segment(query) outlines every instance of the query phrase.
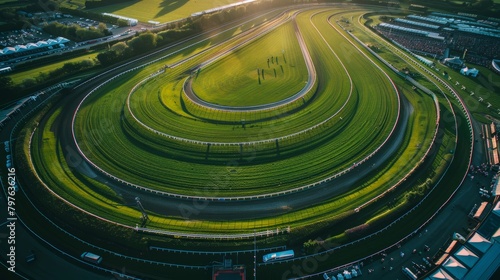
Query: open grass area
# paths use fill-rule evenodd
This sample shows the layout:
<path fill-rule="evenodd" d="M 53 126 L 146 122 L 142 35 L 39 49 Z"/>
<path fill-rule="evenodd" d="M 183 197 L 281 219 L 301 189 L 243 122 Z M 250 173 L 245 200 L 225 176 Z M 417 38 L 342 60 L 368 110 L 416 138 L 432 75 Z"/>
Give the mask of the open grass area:
<path fill-rule="evenodd" d="M 193 13 L 219 7 L 238 2 L 241 2 L 238 0 L 217 0 L 213 1 L 191 0 L 168 1 L 164 0 L 150 0 L 146 1 L 128 1 L 118 4 L 110 5 L 100 8 L 90 9 L 89 11 L 100 13 L 110 13 L 118 15 L 137 19 L 142 22 L 152 21 L 167 22 L 177 20 L 188 17 Z"/>
<path fill-rule="evenodd" d="M 86 0 L 62 0 L 60 4 L 60 8 L 61 7 L 72 9 L 84 9 Z"/>
<path fill-rule="evenodd" d="M 273 103 L 284 99 L 300 91 L 307 81 L 308 76 L 302 52 L 298 44 L 298 39 L 295 34 L 292 21 L 279 27 L 269 34 L 242 48 L 237 49 L 220 59 L 199 71 L 193 80 L 193 91 L 202 99 L 211 103 L 230 106 L 252 106 Z"/>
<path fill-rule="evenodd" d="M 89 60 L 94 61 L 96 59 L 98 52 L 93 52 L 78 56 L 73 58 L 44 65 L 45 66 L 38 67 L 24 71 L 14 73 L 8 76 L 11 77 L 14 84 L 19 84 L 24 80 L 30 78 L 35 78 L 42 73 L 47 74 L 52 71 L 56 69 L 61 68 L 67 63 L 75 63 L 80 62 L 85 60 Z"/>

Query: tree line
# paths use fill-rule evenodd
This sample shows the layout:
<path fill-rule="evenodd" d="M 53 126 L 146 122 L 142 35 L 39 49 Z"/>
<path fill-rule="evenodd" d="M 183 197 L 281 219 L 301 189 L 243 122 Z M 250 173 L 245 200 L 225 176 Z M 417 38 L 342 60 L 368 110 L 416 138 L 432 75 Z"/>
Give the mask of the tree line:
<path fill-rule="evenodd" d="M 109 31 L 104 23 L 101 23 L 96 27 L 91 26 L 87 28 L 81 27 L 77 24 L 66 25 L 58 22 L 53 22 L 48 24 L 43 27 L 43 31 L 52 35 L 64 37 L 72 41 L 80 42 L 94 39 L 112 35 L 113 34 Z"/>
<path fill-rule="evenodd" d="M 85 1 L 85 7 L 88 9 L 96 8 L 114 4 L 120 4 L 124 2 L 130 2 L 131 0 L 126 1 L 122 0 L 90 0 Z"/>
<path fill-rule="evenodd" d="M 71 62 L 65 63 L 62 67 L 54 69 L 48 72 L 40 72 L 37 76 L 24 79 L 19 83 L 15 84 L 10 76 L 0 76 L 0 88 L 2 88 L 2 99 L 10 100 L 15 97 L 13 95 L 32 89 L 36 87 L 45 86 L 68 76 L 93 68 L 97 65 L 96 61 L 90 59 L 86 59 L 81 61 L 75 62 Z"/>
<path fill-rule="evenodd" d="M 172 25 L 166 26 L 167 29 L 156 33 L 146 32 L 138 34 L 133 38 L 124 42 L 119 42 L 113 45 L 108 49 L 100 53 L 97 57 L 99 61 L 102 65 L 108 65 L 119 62 L 136 55 L 150 51 L 157 47 L 163 46 L 186 38 L 202 32 L 208 29 L 214 28 L 223 24 L 243 17 L 262 12 L 263 10 L 290 4 L 289 0 L 278 0 L 274 1 L 263 1 L 255 2 L 207 14 L 189 17 Z"/>

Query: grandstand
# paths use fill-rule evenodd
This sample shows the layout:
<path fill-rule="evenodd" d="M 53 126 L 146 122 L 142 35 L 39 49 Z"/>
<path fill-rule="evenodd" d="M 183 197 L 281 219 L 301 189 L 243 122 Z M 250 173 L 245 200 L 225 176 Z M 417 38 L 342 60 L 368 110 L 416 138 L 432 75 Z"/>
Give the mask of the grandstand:
<path fill-rule="evenodd" d="M 496 128 L 494 122 L 489 125 L 486 124 L 482 125 L 482 131 L 485 141 L 488 163 L 491 165 L 496 165 L 500 164 L 499 155 L 498 144 L 498 140 L 496 134 Z"/>
<path fill-rule="evenodd" d="M 485 202 L 481 204 L 484 209 L 481 215 L 486 217 L 481 223 L 477 230 L 471 232 L 467 238 L 467 241 L 461 240 L 462 245 L 458 246 L 456 239 L 452 243 L 437 262 L 435 270 L 430 272 L 426 280 L 443 279 L 462 279 L 466 280 L 485 279 L 490 279 L 498 268 L 500 268 L 500 202 L 494 202 L 492 206 L 489 202 Z M 441 278 L 445 275 L 451 276 L 451 278 Z"/>
<path fill-rule="evenodd" d="M 414 35 L 429 37 L 433 39 L 444 40 L 444 37 L 440 36 L 439 33 L 435 32 L 426 31 L 418 29 L 404 27 L 397 25 L 386 23 L 380 23 L 378 26 L 386 29 L 390 29 L 394 31 L 402 32 L 406 33 L 410 33 Z"/>
<path fill-rule="evenodd" d="M 468 14 L 460 14 L 458 15 L 434 12 L 427 15 L 409 15 L 404 18 L 396 18 L 388 22 L 381 23 L 373 27 L 380 33 L 391 40 L 413 52 L 441 59 L 447 59 L 450 55 L 454 56 L 458 56 L 466 62 L 487 67 L 492 67 L 500 73 L 500 68 L 496 62 L 500 56 L 500 29 L 498 29 L 499 22 L 491 19 L 485 20 L 478 19 Z M 458 63 L 454 63 L 455 58 L 451 58 L 444 62 L 456 69 L 462 69 L 463 62 Z"/>
<path fill-rule="evenodd" d="M 436 24 L 442 25 L 446 25 L 448 22 L 445 20 L 441 20 L 437 18 L 433 18 L 416 15 L 409 15 L 406 17 L 415 20 L 417 20 L 429 22 Z"/>
<path fill-rule="evenodd" d="M 432 24 L 430 24 L 414 21 L 409 20 L 400 18 L 396 18 L 394 21 L 401 23 L 407 24 L 408 25 L 412 25 L 429 29 L 436 30 L 440 28 L 440 26 Z"/>
<path fill-rule="evenodd" d="M 436 12 L 431 12 L 431 15 L 429 16 L 434 16 L 439 17 L 446 18 L 454 20 L 459 19 L 465 20 L 469 20 L 473 21 L 476 19 L 473 17 L 468 16 L 451 14 Z"/>
<path fill-rule="evenodd" d="M 446 44 L 443 40 L 435 39 L 430 37 L 420 36 L 415 36 L 411 33 L 401 32 L 395 31 L 394 33 L 392 29 L 383 29 L 376 27 L 377 30 L 386 37 L 393 41 L 398 45 L 402 46 L 407 49 L 415 53 L 436 57 L 440 59 L 445 55 L 446 51 Z M 429 66 L 430 62 L 426 59 L 425 61 L 420 60 Z"/>

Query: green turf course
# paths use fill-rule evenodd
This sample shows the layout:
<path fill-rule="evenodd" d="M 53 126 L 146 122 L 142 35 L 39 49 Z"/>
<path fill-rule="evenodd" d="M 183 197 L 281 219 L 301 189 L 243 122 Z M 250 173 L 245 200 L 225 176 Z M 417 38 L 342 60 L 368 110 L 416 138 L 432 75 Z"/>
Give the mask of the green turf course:
<path fill-rule="evenodd" d="M 302 53 L 298 44 L 292 21 L 281 26 L 262 38 L 256 40 L 247 46 L 237 49 L 198 72 L 193 81 L 193 90 L 200 98 L 208 102 L 221 105 L 241 107 L 273 103 L 293 95 L 301 90 L 307 81 L 307 73 Z"/>
<path fill-rule="evenodd" d="M 41 145 L 40 153 L 33 154 L 37 166 L 45 166 L 45 169 L 38 170 L 46 183 L 50 185 L 52 190 L 71 202 L 99 216 L 132 226 L 138 222 L 139 213 L 135 209 L 131 209 L 121 204 L 118 198 L 112 194 L 107 187 L 92 181 L 84 180 L 80 177 L 74 175 L 61 156 L 60 146 L 58 152 L 52 151 L 57 145 L 53 130 L 58 115 L 57 111 L 49 119 L 43 131 L 37 130 L 34 137 L 33 146 Z M 400 159 L 400 163 L 396 162 L 386 171 L 390 176 L 372 179 L 360 188 L 352 190 L 348 193 L 321 205 L 274 218 L 236 222 L 215 223 L 207 221 L 185 221 L 165 218 L 152 215 L 147 227 L 154 228 L 165 228 L 179 230 L 217 232 L 244 232 L 252 228 L 265 230 L 269 228 L 290 226 L 295 229 L 316 222 L 334 219 L 346 211 L 351 211 L 357 205 L 352 203 L 353 199 L 358 203 L 365 202 L 377 194 L 377 190 L 385 190 L 384 185 L 395 180 L 397 172 L 404 173 L 401 169 L 407 163 L 405 159 Z M 58 154 L 60 158 L 42 156 L 45 154 Z M 427 98 L 424 104 L 432 107 L 432 102 Z M 412 146 L 410 150 L 414 152 L 421 152 Z"/>
<path fill-rule="evenodd" d="M 104 168 L 123 173 L 125 179 L 140 177 L 136 182 L 154 185 L 152 178 L 159 181 L 170 179 L 161 175 L 162 165 L 168 165 L 170 174 L 175 174 L 176 183 L 192 187 L 195 180 L 206 181 L 207 177 L 193 178 L 193 170 L 206 174 L 218 174 L 242 184 L 237 191 L 225 189 L 222 181 L 220 190 L 226 195 L 233 193 L 257 194 L 279 187 L 287 188 L 308 183 L 307 179 L 300 181 L 302 174 L 312 174 L 311 179 L 318 180 L 336 170 L 330 166 L 348 166 L 362 157 L 361 151 L 373 149 L 369 142 L 380 143 L 385 133 L 374 133 L 370 121 L 392 127 L 395 95 L 390 85 L 379 82 L 386 78 L 356 51 L 338 52 L 339 59 L 351 61 L 346 67 L 356 85 L 352 96 L 345 109 L 343 122 L 337 120 L 320 129 L 316 135 L 295 138 L 283 152 L 294 153 L 287 157 L 275 158 L 259 149 L 261 161 L 256 159 L 228 169 L 227 161 L 236 152 L 222 145 L 214 154 L 224 162 L 196 160 L 205 150 L 150 134 L 140 129 L 129 116 L 119 116 L 131 88 L 157 69 L 153 67 L 123 77 L 124 82 L 107 84 L 100 93 L 90 96 L 79 113 L 76 130 L 79 138 L 84 137 L 84 149 L 89 157 L 103 160 L 98 163 Z M 401 87 L 414 108 L 404 141 L 393 160 L 386 163 L 383 168 L 375 170 L 373 176 L 339 197 L 310 208 L 291 212 L 282 216 L 264 219 L 225 223 L 205 221 L 185 221 L 151 215 L 150 227 L 190 231 L 194 229 L 207 232 L 246 232 L 250 229 L 264 229 L 287 226 L 297 228 L 342 217 L 354 210 L 353 200 L 360 204 L 375 197 L 404 176 L 421 157 L 423 150 L 416 147 L 428 147 L 434 128 L 435 109 L 431 98 L 425 95 L 416 95 L 406 86 Z M 95 182 L 83 179 L 70 172 L 60 155 L 62 151 L 51 131 L 58 114 L 54 114 L 35 141 L 34 148 L 42 142 L 42 152 L 34 152 L 35 166 L 43 166 L 39 170 L 40 176 L 69 200 L 104 217 L 133 226 L 139 217 L 136 210 L 110 211 L 110 201 L 120 201 L 109 190 Z M 318 122 L 318 116 L 327 119 L 332 112 L 328 106 L 320 106 L 325 100 L 334 100 L 326 93 L 332 93 L 342 79 L 346 84 L 347 75 L 335 61 L 337 59 L 328 46 L 339 46 L 332 43 L 344 40 L 325 26 L 324 15 L 315 17 L 314 24 L 324 34 L 330 34 L 327 45 L 312 26 L 308 25 L 311 14 L 305 13 L 296 19 L 302 28 L 307 29 L 307 43 L 319 54 L 314 59 L 319 71 L 321 81 L 333 81 L 319 83 L 318 96 L 304 109 L 295 114 L 273 120 L 281 126 L 263 120 L 262 124 L 282 129 L 268 130 L 265 136 L 282 135 L 298 130 L 293 123 Z M 223 138 L 234 134 L 236 141 L 246 129 L 240 128 L 235 134 L 234 125 L 224 125 L 198 120 L 173 106 L 167 109 L 158 100 L 159 95 L 151 94 L 134 101 L 135 111 L 140 112 L 139 106 L 145 104 L 151 108 L 158 106 L 165 112 L 164 120 L 171 124 L 175 117 L 184 116 L 185 123 L 194 123 L 180 135 L 193 135 L 211 128 L 222 127 Z M 362 73 L 362 69 L 372 69 L 374 82 L 364 76 L 351 73 Z M 345 96 L 351 88 L 343 86 L 337 94 Z M 182 186 L 170 190 L 188 192 Z M 164 81 L 167 76 L 158 76 L 157 81 Z M 380 217 L 380 210 L 375 210 L 374 217 Z M 118 160 L 114 155 L 118 152 L 123 156 Z M 320 57 L 330 58 L 322 64 Z M 209 178 L 212 183 L 217 183 L 217 178 Z M 268 185 L 257 189 L 261 182 Z M 262 134 L 254 139 L 263 139 Z M 365 113 L 373 119 L 367 120 Z M 341 45 L 344 51 L 348 45 Z M 295 121 L 282 121 L 288 118 Z M 336 162 L 340 159 L 347 162 Z M 339 76 L 339 80 L 331 79 Z M 271 146 L 267 150 L 276 149 Z"/>
<path fill-rule="evenodd" d="M 114 131 L 112 130 L 113 126 L 109 126 L 107 127 L 112 129 L 102 129 L 102 130 L 107 132 L 108 133 L 113 133 Z M 114 99 L 110 96 L 106 96 L 105 99 L 107 100 L 109 100 Z M 116 88 L 115 91 L 117 92 L 121 92 L 121 90 L 120 88 Z M 94 130 L 99 130 L 99 125 L 95 126 Z M 135 82 L 135 80 L 129 78 L 130 81 Z M 101 119 L 101 123 L 100 122 L 101 126 L 103 122 L 102 121 L 104 119 Z M 106 107 L 102 107 L 100 108 L 104 108 Z M 108 111 L 110 110 L 106 110 L 104 111 Z M 103 136 L 101 139 L 104 138 Z"/>
<path fill-rule="evenodd" d="M 313 133 L 280 142 L 281 154 L 277 157 L 275 144 L 245 146 L 245 156 L 239 157 L 240 150 L 227 146 L 211 147 L 209 157 L 205 158 L 207 147 L 191 144 L 150 133 L 133 119 L 125 106 L 127 97 L 132 87 L 160 68 L 166 62 L 176 61 L 212 44 L 207 42 L 141 70 L 125 76 L 107 85 L 87 100 L 78 118 L 77 133 L 88 154 L 98 160 L 100 165 L 114 172 L 123 173 L 141 184 L 145 182 L 151 186 L 159 182 L 147 182 L 138 178 L 156 173 L 156 177 L 161 177 L 161 164 L 167 164 L 176 168 L 191 168 L 196 171 L 208 172 L 232 180 L 239 180 L 247 171 L 264 174 L 273 180 L 278 176 L 293 177 L 301 168 L 290 169 L 290 173 L 278 173 L 275 169 L 285 169 L 304 160 L 314 163 L 312 177 L 317 178 L 351 164 L 373 149 L 387 133 L 393 122 L 394 94 L 385 82 L 386 78 L 339 35 L 325 23 L 328 16 L 338 12 L 331 8 L 327 12 L 316 14 L 319 10 L 301 13 L 296 19 L 306 36 L 307 45 L 317 54 L 313 59 L 320 75 L 313 95 L 303 106 L 277 113 L 271 118 L 265 114 L 258 116 L 243 126 L 236 116 L 204 108 L 188 107 L 182 97 L 179 86 L 190 68 L 196 61 L 151 79 L 131 96 L 133 113 L 148 125 L 165 133 L 190 139 L 231 142 L 250 141 L 285 136 L 326 120 L 334 114 L 342 114 L 343 123 L 337 118 L 315 129 Z M 436 111 L 431 97 L 413 89 L 409 85 L 389 72 L 401 93 L 411 104 L 412 110 L 403 141 L 392 158 L 374 170 L 368 177 L 337 197 L 303 209 L 291 210 L 283 215 L 261 219 L 230 222 L 179 219 L 151 214 L 147 227 L 184 232 L 217 233 L 237 233 L 291 227 L 291 233 L 280 238 L 289 245 L 300 246 L 305 236 L 320 236 L 335 245 L 353 240 L 346 232 L 362 223 L 368 223 L 373 230 L 388 224 L 414 203 L 409 201 L 410 194 L 420 191 L 419 187 L 427 181 L 438 179 L 451 161 L 450 149 L 455 145 L 455 135 L 459 133 L 458 146 L 450 170 L 466 172 L 469 149 L 469 137 L 465 119 L 461 118 L 456 132 L 449 119 L 441 121 L 435 155 L 426 159 L 427 168 L 414 183 L 402 186 L 358 213 L 352 211 L 358 206 L 381 194 L 405 175 L 421 158 L 435 132 Z M 123 205 L 121 199 L 108 187 L 78 174 L 68 165 L 62 153 L 64 149 L 55 136 L 59 119 L 57 109 L 35 130 L 31 151 L 37 172 L 52 190 L 71 202 L 99 216 L 134 227 L 139 221 L 140 213 L 133 207 Z M 445 200 L 458 184 L 456 172 L 449 172 L 428 200 L 400 223 L 374 238 L 337 250 L 318 264 L 318 270 L 329 269 L 382 249 L 414 230 Z M 88 230 L 86 234 L 94 235 L 87 229 L 96 227 L 94 219 L 84 214 L 66 210 L 45 190 L 34 183 L 29 190 L 46 195 L 34 196 L 43 207 L 52 207 L 59 223 L 67 225 L 78 235 L 85 237 L 78 229 Z M 112 242 L 104 246 L 122 250 L 116 245 L 125 240 L 143 251 L 149 245 L 148 238 L 139 239 L 144 235 L 117 229 L 107 232 L 97 229 L 96 243 Z M 206 257 L 176 255 L 148 254 L 152 258 L 162 261 L 191 264 L 207 263 Z M 290 267 L 290 263 L 258 268 L 261 274 L 277 279 Z M 282 182 L 275 181 L 260 190 L 242 185 L 241 191 L 251 194 L 273 189 Z M 346 73 L 327 45 L 331 45 L 353 78 L 352 96 L 347 95 L 351 90 Z M 450 115 L 449 105 L 443 96 L 437 95 L 442 114 Z M 158 236 L 166 244 L 179 244 L 185 241 L 177 237 L 169 238 Z M 105 260 L 122 265 L 126 262 L 114 256 L 105 254 Z M 437 93 L 439 88 L 421 77 L 420 82 Z M 16 146 L 28 153 L 27 138 Z M 379 136 L 372 130 L 373 123 L 382 124 Z M 204 61 L 220 49 L 215 49 L 198 60 Z M 145 265 L 133 264 L 126 268 L 144 269 Z M 217 178 L 204 176 L 204 180 L 217 183 Z M 174 270 L 158 267 L 157 274 Z M 330 157 L 343 157 L 346 162 L 338 162 Z M 283 188 L 293 186 L 294 182 L 285 181 Z M 261 182 L 259 177 L 253 177 L 248 182 Z M 239 242 L 216 242 L 234 246 Z M 326 44 L 314 27 L 325 35 Z M 37 126 L 29 122 L 26 127 L 31 129 Z M 394 58 L 386 51 L 384 58 Z M 130 234 L 138 239 L 131 243 Z M 454 111 L 460 111 L 454 101 Z M 366 71 L 373 75 L 367 79 Z M 156 169 L 148 175 L 149 168 Z M 351 140 L 353 145 L 345 147 Z"/>
<path fill-rule="evenodd" d="M 200 108 L 196 115 L 182 106 L 181 96 L 174 89 L 181 78 L 171 75 L 178 72 L 180 77 L 190 65 L 151 79 L 132 96 L 133 112 L 156 129 L 174 134 L 169 125 L 178 117 L 180 125 L 184 117 L 192 125 L 183 129 L 179 125 L 177 136 L 196 137 L 199 132 L 218 140 L 216 133 L 206 132 L 208 126 L 220 130 L 227 143 L 245 138 L 240 134 L 248 133 L 258 140 L 262 138 L 289 134 L 300 130 L 300 126 L 307 122 L 319 123 L 337 112 L 345 113 L 341 127 L 339 119 L 315 130 L 315 134 L 295 138 L 285 146 L 279 159 L 272 155 L 273 145 L 252 147 L 258 156 L 246 164 L 228 166 L 227 161 L 234 158 L 235 151 L 228 147 L 215 147 L 208 159 L 199 159 L 206 149 L 146 132 L 128 113 L 121 115 L 131 88 L 159 68 L 163 62 L 122 77 L 123 81 L 109 84 L 86 102 L 78 128 L 81 134 L 87 132 L 92 140 L 89 146 L 96 157 L 114 159 L 120 148 L 110 150 L 106 146 L 120 145 L 124 149 L 134 149 L 135 156 L 128 159 L 149 163 L 150 154 L 169 157 L 167 164 L 184 162 L 195 168 L 202 165 L 225 167 L 227 173 L 219 174 L 234 179 L 251 166 L 264 168 L 259 171 L 274 176 L 271 163 L 280 164 L 278 168 L 287 168 L 286 163 L 293 158 L 316 159 L 317 155 L 306 157 L 325 146 L 330 146 L 342 135 L 368 120 L 364 114 L 370 114 L 371 121 L 391 127 L 390 107 L 394 108 L 390 88 L 373 82 L 381 83 L 386 78 L 375 68 L 370 68 L 358 51 L 343 42 L 343 38 L 325 24 L 328 13 L 303 12 L 297 19 L 302 29 L 307 30 L 307 44 L 319 55 L 313 58 L 318 69 L 338 74 L 338 79 L 331 83 L 325 82 L 326 73 L 319 80 L 314 97 L 301 107 L 270 119 L 262 117 L 246 125 L 230 122 L 235 117 Z M 347 231 L 362 223 L 368 223 L 371 229 L 377 229 L 395 219 L 413 203 L 408 201 L 409 194 L 420 191 L 419 186 L 440 176 L 450 160 L 449 148 L 454 146 L 455 131 L 445 122 L 441 123 L 436 155 L 426 159 L 430 167 L 415 184 L 399 187 L 388 195 L 355 214 L 354 208 L 378 196 L 400 179 L 422 158 L 423 153 L 429 146 L 435 127 L 436 111 L 431 97 L 416 91 L 390 73 L 400 91 L 411 104 L 412 110 L 403 142 L 391 159 L 373 170 L 372 174 L 336 198 L 299 210 L 291 210 L 283 215 L 261 219 L 230 222 L 178 219 L 149 213 L 151 219 L 147 224 L 147 228 L 200 233 L 238 233 L 290 227 L 292 233 L 278 237 L 283 242 L 299 246 L 305 236 L 323 236 L 331 244 L 341 244 L 353 240 Z M 66 199 L 95 214 L 134 227 L 139 221 L 139 214 L 136 208 L 122 205 L 120 199 L 107 187 L 74 173 L 61 155 L 63 150 L 55 136 L 58 119 L 57 112 L 50 117 L 48 122 L 35 131 L 32 153 L 37 171 L 52 189 Z M 350 261 L 389 245 L 417 227 L 456 186 L 453 174 L 451 175 L 420 208 L 401 223 L 373 239 L 336 251 L 334 256 L 318 265 L 323 270 Z M 72 229 L 79 235 L 78 228 L 87 229 L 93 224 L 93 218 L 57 207 L 56 211 L 69 214 L 58 215 L 58 221 L 74 225 Z M 193 264 L 206 263 L 206 257 L 163 256 L 156 254 L 147 256 L 158 260 Z M 333 46 L 341 61 L 345 62 L 354 84 L 352 97 L 347 97 L 351 87 L 345 84 L 347 76 L 332 53 L 327 51 L 329 45 Z M 104 239 L 116 234 L 112 247 L 131 235 L 118 228 L 103 235 Z M 273 266 L 272 272 L 263 266 L 258 270 L 273 278 L 280 276 L 288 267 Z M 131 242 L 141 250 L 152 244 L 145 238 Z M 373 81 L 352 73 L 360 72 L 361 66 L 374 75 Z M 161 237 L 164 246 L 179 244 L 181 239 Z M 439 101 L 442 114 L 449 114 L 448 104 L 440 96 Z M 451 163 L 454 171 L 465 166 L 460 162 L 464 156 Z M 348 154 L 363 154 L 363 148 L 356 150 L 356 144 L 364 142 L 355 138 L 354 150 Z M 467 155 L 467 145 L 459 141 L 460 149 L 457 154 Z M 466 123 L 463 119 L 459 131 L 468 139 Z M 40 197 L 39 203 L 48 208 L 50 201 Z M 105 255 L 110 262 L 119 263 L 117 257 Z M 422 83 L 437 90 L 435 86 L 421 78 Z M 239 164 L 250 157 L 235 158 Z M 267 129 L 255 136 L 260 126 Z M 367 131 L 374 125 L 369 124 L 361 130 Z M 332 152 L 319 162 L 336 155 Z M 327 34 L 325 43 L 319 34 Z M 382 111 L 370 111 L 370 105 Z M 329 110 L 328 100 L 335 101 Z M 27 150 L 28 145 L 17 145 Z M 217 178 L 211 177 L 209 181 L 216 182 Z M 305 143 L 310 146 L 299 149 Z M 328 58 L 323 64 L 321 57 Z M 374 148 L 367 145 L 366 151 Z M 340 110 L 345 101 L 347 106 Z M 98 230 L 98 235 L 106 231 Z M 351 157 L 350 162 L 358 160 Z"/>
<path fill-rule="evenodd" d="M 394 121 L 395 93 L 385 78 L 374 69 L 374 75 L 368 77 L 359 75 L 354 76 L 356 89 L 337 118 L 333 119 L 309 133 L 285 139 L 279 141 L 280 153 L 278 157 L 275 143 L 259 146 L 249 145 L 243 147 L 243 153 L 247 154 L 239 164 L 236 171 L 228 171 L 226 167 L 228 161 L 241 159 L 240 146 L 211 146 L 207 155 L 207 147 L 168 139 L 142 129 L 125 114 L 125 123 L 116 112 L 120 111 L 130 87 L 141 77 L 130 79 L 122 85 L 111 84 L 102 90 L 114 89 L 106 95 L 95 94 L 86 101 L 94 106 L 84 106 L 77 118 L 77 135 L 87 156 L 107 171 L 128 181 L 161 190 L 194 194 L 206 186 L 206 177 L 192 178 L 192 170 L 197 170 L 202 174 L 227 174 L 231 179 L 233 189 L 222 189 L 219 195 L 252 194 L 289 189 L 325 178 L 348 167 L 376 148 L 384 140 Z M 351 91 L 345 74 L 328 47 L 317 38 L 318 43 L 310 46 L 319 55 L 314 62 L 321 74 L 318 97 L 308 106 L 295 114 L 238 129 L 233 125 L 222 125 L 194 118 L 182 118 L 183 111 L 167 110 L 156 101 L 158 97 L 151 89 L 148 95 L 133 94 L 134 98 L 149 98 L 152 102 L 138 102 L 132 99 L 134 110 L 141 120 L 149 119 L 156 129 L 181 137 L 207 141 L 253 141 L 282 137 L 306 129 L 315 123 L 326 120 L 338 111 L 343 103 L 337 102 Z M 360 73 L 370 67 L 361 56 L 352 55 L 349 73 Z M 167 73 L 154 79 L 165 82 L 172 73 Z M 99 129 L 104 119 L 109 123 L 109 129 Z M 380 130 L 369 130 L 373 123 L 380 124 Z M 332 73 L 338 75 L 331 78 Z M 366 134 L 358 133 L 366 130 Z M 269 173 L 261 172 L 269 169 Z"/>

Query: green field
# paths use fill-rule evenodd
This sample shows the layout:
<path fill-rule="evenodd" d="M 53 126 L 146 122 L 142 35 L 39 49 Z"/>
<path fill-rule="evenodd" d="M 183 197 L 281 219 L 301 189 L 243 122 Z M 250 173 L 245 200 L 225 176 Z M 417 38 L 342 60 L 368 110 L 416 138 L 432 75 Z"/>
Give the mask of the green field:
<path fill-rule="evenodd" d="M 230 106 L 252 106 L 273 103 L 294 95 L 302 89 L 307 81 L 307 74 L 302 53 L 296 38 L 292 23 L 289 23 L 280 27 L 264 37 L 253 42 L 250 47 L 235 50 L 221 59 L 207 67 L 202 68 L 193 81 L 193 90 L 200 98 L 211 103 Z"/>
<path fill-rule="evenodd" d="M 19 84 L 25 79 L 31 78 L 35 78 L 42 73 L 46 74 L 56 69 L 63 67 L 67 63 L 73 63 L 80 62 L 84 60 L 89 60 L 93 61 L 96 60 L 98 52 L 93 52 L 91 53 L 85 54 L 69 59 L 53 63 L 47 64 L 43 66 L 28 70 L 24 71 L 16 72 L 10 75 L 14 84 Z"/>
<path fill-rule="evenodd" d="M 213 1 L 199 0 L 185 0 L 175 1 L 153 0 L 149 0 L 145 1 L 127 1 L 121 4 L 117 4 L 89 10 L 90 11 L 98 13 L 110 13 L 137 19 L 142 22 L 154 21 L 158 21 L 162 23 L 177 20 L 188 17 L 195 12 L 199 12 L 219 7 L 238 2 L 238 0 L 217 0 Z"/>

